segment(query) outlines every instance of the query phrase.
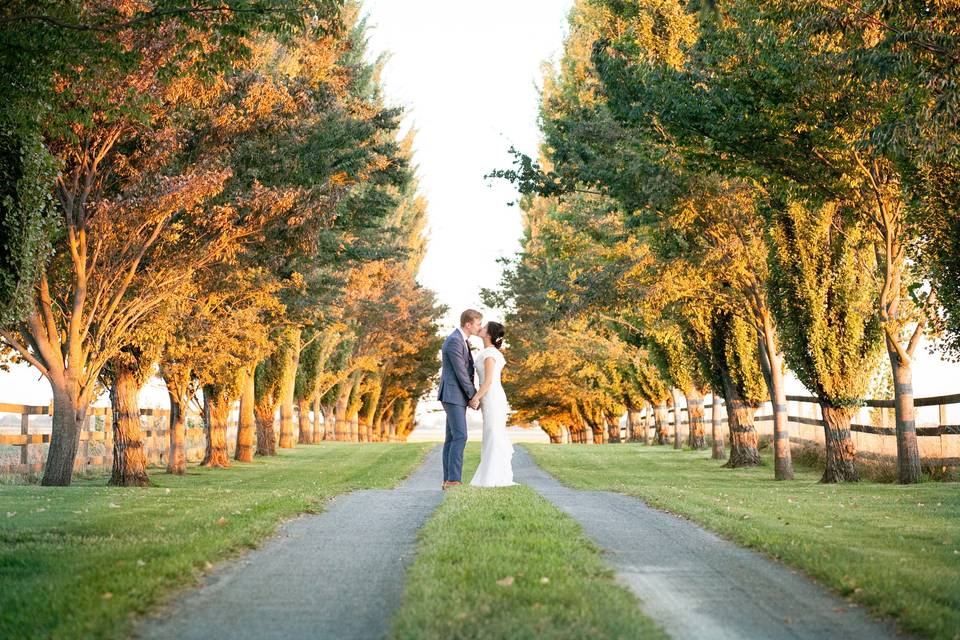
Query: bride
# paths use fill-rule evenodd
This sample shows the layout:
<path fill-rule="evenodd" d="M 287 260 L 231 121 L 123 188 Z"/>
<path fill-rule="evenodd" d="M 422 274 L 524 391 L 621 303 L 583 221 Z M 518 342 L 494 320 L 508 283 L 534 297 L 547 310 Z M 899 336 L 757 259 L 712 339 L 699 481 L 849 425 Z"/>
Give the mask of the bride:
<path fill-rule="evenodd" d="M 478 373 L 480 387 L 472 400 L 479 401 L 483 419 L 481 462 L 470 484 L 474 486 L 489 487 L 514 485 L 511 460 L 513 453 L 513 447 L 506 431 L 506 422 L 508 410 L 507 399 L 501 383 L 501 373 L 506 361 L 500 350 L 505 332 L 503 324 L 495 322 L 488 322 L 477 335 L 483 340 L 484 347 L 475 358 L 475 368 Z"/>

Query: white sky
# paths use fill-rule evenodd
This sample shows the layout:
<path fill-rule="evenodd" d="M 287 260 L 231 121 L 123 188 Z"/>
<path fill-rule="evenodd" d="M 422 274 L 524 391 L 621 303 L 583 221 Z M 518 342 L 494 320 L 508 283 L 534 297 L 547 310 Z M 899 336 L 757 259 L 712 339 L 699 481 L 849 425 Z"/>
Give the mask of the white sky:
<path fill-rule="evenodd" d="M 416 128 L 415 156 L 421 188 L 429 202 L 429 247 L 418 280 L 438 293 L 440 301 L 450 306 L 448 325 L 467 307 L 481 308 L 480 288 L 497 286 L 501 270 L 496 258 L 517 252 L 522 229 L 519 208 L 507 206 L 517 195 L 508 183 L 483 179 L 490 170 L 510 166 L 510 144 L 529 153 L 536 151 L 539 134 L 536 121 L 542 62 L 560 54 L 571 0 L 527 0 L 472 2 L 441 0 L 366 0 L 363 7 L 369 17 L 371 51 L 389 52 L 390 57 L 382 76 L 388 101 L 407 108 L 407 122 Z"/>

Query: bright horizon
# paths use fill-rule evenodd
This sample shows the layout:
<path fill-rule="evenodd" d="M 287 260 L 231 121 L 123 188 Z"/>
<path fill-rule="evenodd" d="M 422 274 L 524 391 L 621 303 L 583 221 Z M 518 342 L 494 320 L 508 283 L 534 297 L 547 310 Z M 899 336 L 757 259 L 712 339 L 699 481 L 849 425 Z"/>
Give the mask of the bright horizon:
<path fill-rule="evenodd" d="M 363 4 L 370 25 L 370 53 L 387 52 L 388 58 L 382 76 L 387 102 L 406 108 L 405 124 L 416 131 L 414 147 L 420 187 L 428 202 L 428 249 L 417 280 L 437 293 L 440 301 L 450 307 L 444 325 L 450 332 L 462 309 L 474 307 L 496 320 L 501 312 L 482 307 L 480 289 L 498 285 L 501 271 L 497 258 L 511 256 L 519 250 L 522 225 L 519 207 L 507 205 L 518 198 L 511 184 L 483 179 L 490 170 L 510 166 L 509 146 L 531 151 L 538 147 L 537 115 L 543 64 L 561 53 L 571 0 L 526 0 L 522 2 L 451 3 L 426 0 L 369 0 Z"/>

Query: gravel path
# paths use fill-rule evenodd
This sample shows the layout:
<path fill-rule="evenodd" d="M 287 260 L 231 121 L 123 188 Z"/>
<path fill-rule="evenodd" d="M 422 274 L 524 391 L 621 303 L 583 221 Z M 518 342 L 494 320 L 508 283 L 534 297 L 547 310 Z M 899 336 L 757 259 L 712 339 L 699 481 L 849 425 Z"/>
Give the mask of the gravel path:
<path fill-rule="evenodd" d="M 209 572 L 202 586 L 185 591 L 161 613 L 142 622 L 134 637 L 155 640 L 186 640 L 355 639 L 375 639 L 388 631 L 391 617 L 401 602 L 405 569 L 413 557 L 416 533 L 442 500 L 439 446 L 430 451 L 424 464 L 395 490 L 362 490 L 333 499 L 322 514 L 300 516 L 281 525 L 277 534 L 258 548 Z"/>
<path fill-rule="evenodd" d="M 620 578 L 642 601 L 642 609 L 676 639 L 732 639 L 785 640 L 808 639 L 879 640 L 899 637 L 889 624 L 870 619 L 863 607 L 854 606 L 802 575 L 757 553 L 737 546 L 681 518 L 647 507 L 641 500 L 611 492 L 580 491 L 567 488 L 535 464 L 527 452 L 518 446 L 513 459 L 516 480 L 533 488 L 580 523 L 587 534 L 605 552 L 604 556 Z"/>
<path fill-rule="evenodd" d="M 277 534 L 256 549 L 209 572 L 200 587 L 184 591 L 162 610 L 141 622 L 133 637 L 153 640 L 376 639 L 385 634 L 402 597 L 405 569 L 412 560 L 417 532 L 443 499 L 439 486 L 440 447 L 430 451 L 424 464 L 396 489 L 359 491 L 333 499 L 322 514 L 302 516 L 282 524 Z M 535 464 L 526 451 L 518 447 L 513 461 L 516 481 L 529 485 L 577 520 L 600 548 L 622 582 L 640 598 L 644 612 L 658 622 L 674 639 L 875 640 L 899 638 L 890 625 L 870 618 L 862 607 L 853 606 L 797 572 L 754 552 L 735 545 L 683 519 L 648 507 L 641 500 L 611 492 L 579 491 L 565 487 Z"/>

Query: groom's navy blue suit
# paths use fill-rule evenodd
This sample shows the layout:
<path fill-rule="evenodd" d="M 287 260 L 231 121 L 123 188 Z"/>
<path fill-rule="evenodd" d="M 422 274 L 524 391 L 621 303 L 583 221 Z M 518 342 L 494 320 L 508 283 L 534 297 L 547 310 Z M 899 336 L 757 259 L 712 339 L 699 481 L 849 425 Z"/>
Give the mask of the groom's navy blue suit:
<path fill-rule="evenodd" d="M 466 409 L 470 399 L 475 395 L 473 359 L 468 346 L 460 330 L 455 330 L 445 341 L 442 348 L 442 369 L 438 395 L 446 414 L 446 431 L 443 449 L 443 481 L 461 481 L 464 449 L 467 439 Z"/>

